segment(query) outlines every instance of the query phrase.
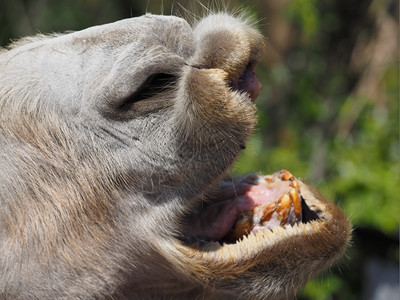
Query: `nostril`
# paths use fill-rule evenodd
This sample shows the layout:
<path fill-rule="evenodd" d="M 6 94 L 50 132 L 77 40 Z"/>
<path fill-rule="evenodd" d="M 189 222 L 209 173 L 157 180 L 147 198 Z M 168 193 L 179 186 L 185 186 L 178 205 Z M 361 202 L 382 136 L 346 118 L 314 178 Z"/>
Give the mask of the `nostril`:
<path fill-rule="evenodd" d="M 237 91 L 246 92 L 249 96 L 252 102 L 254 102 L 261 92 L 262 86 L 261 82 L 256 75 L 253 70 L 255 69 L 256 65 L 255 63 L 249 63 L 247 67 L 240 77 L 236 80 L 229 80 L 229 87 L 233 90 Z M 198 65 L 185 63 L 185 65 L 199 70 L 209 69 L 211 68 L 205 68 Z"/>

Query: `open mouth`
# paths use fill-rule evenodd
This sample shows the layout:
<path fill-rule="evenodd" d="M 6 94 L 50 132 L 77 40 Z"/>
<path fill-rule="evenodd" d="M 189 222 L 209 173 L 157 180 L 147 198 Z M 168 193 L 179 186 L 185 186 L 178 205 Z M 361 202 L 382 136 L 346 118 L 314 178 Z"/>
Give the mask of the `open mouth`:
<path fill-rule="evenodd" d="M 221 182 L 219 188 L 211 192 L 207 200 L 190 215 L 185 220 L 186 227 L 181 240 L 186 244 L 198 243 L 202 245 L 208 242 L 218 242 L 222 245 L 235 243 L 247 236 L 255 234 L 259 231 L 272 230 L 276 227 L 294 226 L 296 224 L 307 223 L 322 218 L 309 207 L 303 194 L 301 181 L 297 180 L 289 171 L 283 170 L 270 175 L 265 176 L 250 174 L 232 182 Z"/>
<path fill-rule="evenodd" d="M 290 172 L 283 170 L 267 176 L 252 174 L 243 177 L 233 182 L 221 181 L 219 189 L 211 192 L 209 198 L 186 219 L 187 226 L 181 240 L 188 244 L 195 242 L 203 243 L 213 241 L 222 244 L 235 243 L 244 237 L 262 230 L 270 230 L 277 226 L 282 227 L 318 220 L 320 216 L 309 208 L 303 196 L 299 182 Z"/>
<path fill-rule="evenodd" d="M 187 139 L 204 158 L 195 163 L 201 164 L 196 175 L 195 198 L 183 199 L 182 210 L 173 216 L 172 231 L 164 235 L 163 243 L 170 245 L 164 253 L 183 272 L 194 278 L 206 289 L 215 290 L 234 295 L 245 295 L 250 299 L 273 298 L 288 298 L 312 276 L 316 275 L 342 255 L 349 240 L 351 227 L 344 213 L 333 203 L 327 200 L 312 186 L 293 176 L 290 172 L 283 170 L 270 175 L 249 174 L 240 178 L 223 181 L 218 180 L 229 167 L 249 138 L 256 122 L 256 108 L 253 103 L 261 91 L 261 83 L 253 71 L 262 57 L 262 40 L 257 34 L 250 40 L 246 31 L 243 35 L 250 52 L 237 51 L 236 39 L 216 45 L 221 37 L 220 33 L 207 35 L 200 29 L 198 42 L 199 50 L 185 66 L 183 92 L 188 95 L 185 102 L 185 119 L 193 130 L 184 134 Z M 231 36 L 224 29 L 222 37 Z"/>

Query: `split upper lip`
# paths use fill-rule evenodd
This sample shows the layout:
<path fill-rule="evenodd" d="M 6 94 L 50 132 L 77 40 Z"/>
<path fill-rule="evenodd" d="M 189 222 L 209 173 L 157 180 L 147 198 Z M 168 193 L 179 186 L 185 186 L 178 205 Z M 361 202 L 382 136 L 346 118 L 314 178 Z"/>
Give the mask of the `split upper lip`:
<path fill-rule="evenodd" d="M 261 92 L 262 88 L 262 84 L 261 82 L 253 70 L 249 65 L 237 80 L 230 80 L 229 85 L 232 89 L 245 92 L 248 94 L 252 102 L 254 102 Z M 196 65 L 192 65 L 185 63 L 188 66 L 198 69 L 204 69 L 206 68 L 202 67 Z"/>

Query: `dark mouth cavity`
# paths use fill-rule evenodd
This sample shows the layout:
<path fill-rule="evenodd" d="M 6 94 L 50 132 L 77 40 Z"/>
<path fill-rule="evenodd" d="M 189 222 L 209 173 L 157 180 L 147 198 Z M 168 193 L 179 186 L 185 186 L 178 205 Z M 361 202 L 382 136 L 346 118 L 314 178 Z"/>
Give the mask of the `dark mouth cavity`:
<path fill-rule="evenodd" d="M 219 188 L 211 193 L 203 207 L 199 208 L 190 215 L 186 217 L 185 224 L 187 224 L 181 239 L 183 243 L 190 244 L 196 242 L 207 242 L 234 243 L 251 233 L 255 233 L 260 230 L 271 229 L 277 226 L 293 225 L 308 222 L 319 219 L 318 214 L 310 209 L 301 194 L 300 188 L 294 176 L 285 169 L 270 176 L 262 176 L 251 174 L 231 182 L 222 182 Z"/>

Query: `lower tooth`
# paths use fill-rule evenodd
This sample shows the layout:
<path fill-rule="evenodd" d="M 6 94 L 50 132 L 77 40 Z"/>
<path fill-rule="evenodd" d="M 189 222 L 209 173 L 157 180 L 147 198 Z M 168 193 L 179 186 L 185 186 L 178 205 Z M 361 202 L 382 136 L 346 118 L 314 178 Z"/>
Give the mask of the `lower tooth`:
<path fill-rule="evenodd" d="M 279 203 L 277 210 L 278 212 L 283 209 L 289 208 L 291 204 L 291 199 L 288 193 L 282 195 L 278 201 L 278 205 Z"/>
<path fill-rule="evenodd" d="M 286 224 L 287 219 L 292 203 L 290 196 L 287 194 L 285 194 L 278 200 L 279 204 L 276 210 L 276 211 L 278 214 L 278 220 L 281 220 L 281 224 L 282 226 Z"/>
<path fill-rule="evenodd" d="M 250 233 L 254 226 L 253 222 L 252 221 L 252 212 L 250 211 L 246 211 L 248 212 L 243 212 L 241 216 L 239 216 L 239 217 L 235 224 L 234 230 L 230 236 L 229 235 L 229 239 L 233 240 L 237 240 Z"/>
<path fill-rule="evenodd" d="M 259 223 L 261 223 L 266 222 L 270 220 L 272 215 L 275 211 L 278 203 L 274 202 L 272 203 L 271 203 L 265 207 L 262 208 L 263 214 L 261 218 L 260 219 Z"/>
<path fill-rule="evenodd" d="M 301 217 L 302 211 L 301 204 L 301 200 L 299 196 L 297 191 L 294 189 L 293 189 L 289 191 L 289 195 L 291 199 L 293 204 L 294 212 L 297 221 L 301 220 L 302 216 Z"/>

